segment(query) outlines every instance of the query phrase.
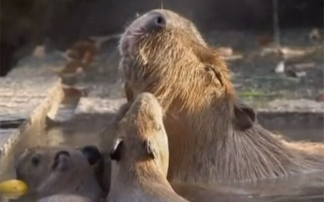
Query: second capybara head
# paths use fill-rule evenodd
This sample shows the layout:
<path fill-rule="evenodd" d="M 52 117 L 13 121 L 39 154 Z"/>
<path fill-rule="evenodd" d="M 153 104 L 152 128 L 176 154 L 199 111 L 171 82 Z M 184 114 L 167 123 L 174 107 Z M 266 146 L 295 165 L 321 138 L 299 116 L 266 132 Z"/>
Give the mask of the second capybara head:
<path fill-rule="evenodd" d="M 24 153 L 18 158 L 15 164 L 16 175 L 17 179 L 24 181 L 31 188 L 31 192 L 35 192 L 41 196 L 50 195 L 60 193 L 79 194 L 92 196 L 99 195 L 101 191 L 96 175 L 96 171 L 91 167 L 101 160 L 101 156 L 97 148 L 92 146 L 86 146 L 80 149 L 76 149 L 68 147 L 35 147 L 26 149 Z"/>
<path fill-rule="evenodd" d="M 118 125 L 118 129 L 117 136 L 110 154 L 112 160 L 114 160 L 122 164 L 134 164 L 147 161 L 155 161 L 159 165 L 157 169 L 162 169 L 163 175 L 167 175 L 169 156 L 168 140 L 163 123 L 163 114 L 162 109 L 157 100 L 151 93 L 142 93 L 137 98 Z"/>

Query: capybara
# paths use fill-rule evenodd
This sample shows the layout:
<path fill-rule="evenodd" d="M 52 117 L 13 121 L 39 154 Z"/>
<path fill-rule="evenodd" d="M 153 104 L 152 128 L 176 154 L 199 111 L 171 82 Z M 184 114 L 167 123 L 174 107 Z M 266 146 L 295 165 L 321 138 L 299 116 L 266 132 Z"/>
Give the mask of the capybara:
<path fill-rule="evenodd" d="M 237 95 L 232 83 L 229 69 L 217 50 L 209 46 L 200 35 L 193 23 L 172 11 L 160 9 L 150 11 L 138 18 L 127 27 L 120 40 L 119 48 L 121 56 L 120 66 L 124 73 L 126 91 L 128 102 L 132 103 L 138 94 L 142 92 L 149 92 L 155 95 L 162 106 L 165 114 L 164 123 L 169 140 L 170 160 L 168 179 L 173 181 L 209 184 L 219 182 L 236 182 L 255 181 L 263 179 L 276 178 L 323 168 L 323 144 L 317 144 L 314 151 L 315 144 L 291 141 L 272 133 L 261 126 L 257 120 L 257 114 L 253 108 L 238 99 Z M 302 148 L 307 144 L 307 149 Z"/>
<path fill-rule="evenodd" d="M 131 201 L 136 202 L 165 202 L 188 201 L 176 194 L 167 180 L 167 174 L 169 159 L 168 139 L 164 127 L 162 109 L 155 97 L 151 94 L 147 93 L 138 94 L 138 96 L 124 116 L 117 124 L 117 130 L 114 143 L 110 155 L 112 162 L 112 176 L 109 195 L 108 193 L 107 202 L 127 202 Z"/>
<path fill-rule="evenodd" d="M 99 170 L 100 169 L 91 167 L 96 165 L 101 159 L 100 155 L 97 155 L 99 152 L 96 147 L 90 145 L 83 148 L 76 149 L 65 146 L 51 147 L 34 147 L 26 149 L 24 153 L 17 159 L 15 166 L 17 179 L 25 182 L 29 186 L 30 193 L 34 193 L 41 198 L 58 194 L 76 195 L 96 201 L 103 197 L 103 192 L 101 188 L 96 175 Z M 94 151 L 88 151 L 90 150 L 96 150 Z"/>

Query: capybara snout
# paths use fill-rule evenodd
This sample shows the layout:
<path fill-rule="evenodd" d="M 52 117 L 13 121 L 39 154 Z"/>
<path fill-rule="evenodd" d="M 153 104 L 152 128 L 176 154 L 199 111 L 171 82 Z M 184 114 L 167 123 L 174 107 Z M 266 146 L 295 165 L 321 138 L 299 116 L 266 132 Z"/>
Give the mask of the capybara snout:
<path fill-rule="evenodd" d="M 166 14 L 157 11 L 153 11 L 146 14 L 148 15 L 143 19 L 143 26 L 145 26 L 146 30 L 149 31 L 158 31 L 166 27 L 167 23 L 167 18 Z"/>
<path fill-rule="evenodd" d="M 151 32 L 158 31 L 166 27 L 167 25 L 167 13 L 157 10 L 152 10 L 152 11 L 139 18 L 139 19 L 140 20 L 136 21 L 137 27 L 142 27 L 143 31 L 147 32 Z"/>

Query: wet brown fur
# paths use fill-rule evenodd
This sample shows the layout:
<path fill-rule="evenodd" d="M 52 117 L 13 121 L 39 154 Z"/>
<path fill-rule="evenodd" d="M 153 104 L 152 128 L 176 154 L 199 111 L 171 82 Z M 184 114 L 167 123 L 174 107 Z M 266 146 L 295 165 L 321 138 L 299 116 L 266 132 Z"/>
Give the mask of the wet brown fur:
<path fill-rule="evenodd" d="M 50 196 L 56 194 L 74 194 L 91 199 L 96 200 L 102 197 L 102 191 L 99 185 L 94 172 L 88 162 L 87 158 L 80 150 L 67 147 L 34 147 L 26 150 L 17 160 L 16 167 L 17 178 L 25 182 L 31 189 L 30 191 L 41 197 Z M 61 152 L 67 152 L 70 156 L 68 157 L 57 155 Z"/>
<path fill-rule="evenodd" d="M 144 25 L 147 18 L 145 15 L 134 21 L 126 30 L 120 41 L 120 50 L 122 57 L 120 65 L 124 72 L 127 99 L 131 103 L 140 92 L 149 92 L 155 95 L 162 106 L 165 113 L 164 122 L 169 139 L 170 159 L 168 178 L 173 181 L 210 183 L 221 182 L 246 181 L 256 181 L 261 179 L 282 177 L 293 174 L 306 172 L 315 169 L 323 169 L 323 148 L 323 144 L 315 145 L 311 143 L 291 142 L 271 133 L 258 124 L 256 113 L 252 108 L 238 100 L 230 78 L 230 72 L 222 57 L 212 48 L 205 43 L 192 23 L 171 11 L 165 10 L 158 10 L 152 12 L 160 12 L 167 17 L 167 26 L 162 30 L 155 32 L 148 32 Z"/>
<path fill-rule="evenodd" d="M 115 142 L 111 154 L 113 160 L 112 169 L 112 173 L 111 188 L 106 201 L 125 202 L 131 201 L 138 202 L 161 201 L 165 202 L 186 201 L 185 199 L 175 193 L 167 180 L 167 175 L 169 159 L 168 141 L 163 122 L 163 115 L 162 110 L 157 100 L 152 94 L 146 93 L 142 93 L 136 99 L 124 116 L 117 124 L 116 137 Z"/>

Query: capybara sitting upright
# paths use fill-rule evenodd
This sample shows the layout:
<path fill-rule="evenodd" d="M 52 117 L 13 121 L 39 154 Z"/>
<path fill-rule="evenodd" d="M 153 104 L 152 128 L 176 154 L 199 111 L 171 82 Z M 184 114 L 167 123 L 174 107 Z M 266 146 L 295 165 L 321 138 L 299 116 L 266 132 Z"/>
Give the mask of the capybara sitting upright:
<path fill-rule="evenodd" d="M 16 168 L 17 179 L 24 181 L 30 189 L 30 192 L 41 198 L 53 196 L 46 200 L 50 201 L 59 198 L 65 198 L 71 200 L 74 198 L 84 198 L 84 201 L 89 200 L 97 201 L 104 196 L 100 187 L 96 173 L 96 169 L 90 166 L 97 164 L 101 157 L 97 155 L 98 151 L 96 147 L 92 146 L 87 146 L 81 149 L 77 149 L 61 146 L 63 147 L 35 147 L 27 149 L 18 159 L 15 166 Z M 54 197 L 53 195 L 59 195 Z"/>
<path fill-rule="evenodd" d="M 176 194 L 167 180 L 167 173 L 169 160 L 168 139 L 164 127 L 162 118 L 163 116 L 161 107 L 156 99 L 152 94 L 146 93 L 141 93 L 136 99 L 124 116 L 117 124 L 116 136 L 113 147 L 110 154 L 112 161 L 112 176 L 110 190 L 107 198 L 107 202 L 184 202 L 188 201 Z"/>
<path fill-rule="evenodd" d="M 323 144 L 316 145 L 311 143 L 291 142 L 271 133 L 257 123 L 257 115 L 253 108 L 238 100 L 237 96 L 232 84 L 229 70 L 223 59 L 216 50 L 207 45 L 192 22 L 169 10 L 152 10 L 135 20 L 125 31 L 120 41 L 119 47 L 122 58 L 120 64 L 124 72 L 127 99 L 131 103 L 140 92 L 149 92 L 155 95 L 162 106 L 165 113 L 164 122 L 169 140 L 170 156 L 168 179 L 183 182 L 195 182 L 206 183 L 244 181 L 256 181 L 262 179 L 281 177 L 318 169 L 323 169 Z M 307 143 L 307 149 L 303 148 Z"/>

